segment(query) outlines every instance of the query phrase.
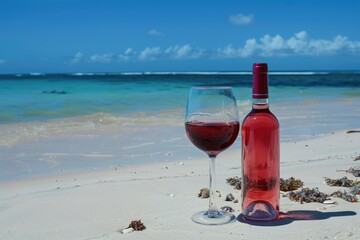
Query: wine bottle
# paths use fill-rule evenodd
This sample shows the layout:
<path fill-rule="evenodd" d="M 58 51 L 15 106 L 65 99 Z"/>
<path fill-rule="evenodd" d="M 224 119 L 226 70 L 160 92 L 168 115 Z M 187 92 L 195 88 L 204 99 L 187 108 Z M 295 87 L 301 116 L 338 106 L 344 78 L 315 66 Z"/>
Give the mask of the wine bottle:
<path fill-rule="evenodd" d="M 273 113 L 269 110 L 268 95 L 268 67 L 266 63 L 255 63 L 253 66 L 253 90 L 252 95 L 253 99 L 252 110 L 245 118 L 243 122 L 241 131 L 242 137 L 242 214 L 245 219 L 253 221 L 270 221 L 278 218 L 279 207 L 280 189 L 279 183 L 280 177 L 280 155 L 279 122 Z"/>

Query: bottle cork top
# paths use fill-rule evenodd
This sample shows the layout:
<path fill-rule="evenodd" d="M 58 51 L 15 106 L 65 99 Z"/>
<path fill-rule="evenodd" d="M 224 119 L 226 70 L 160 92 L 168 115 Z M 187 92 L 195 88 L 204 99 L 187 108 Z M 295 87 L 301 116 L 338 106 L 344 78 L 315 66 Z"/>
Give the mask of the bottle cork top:
<path fill-rule="evenodd" d="M 264 98 L 268 98 L 268 67 L 267 63 L 254 63 L 253 66 L 253 98 L 260 99 Z"/>

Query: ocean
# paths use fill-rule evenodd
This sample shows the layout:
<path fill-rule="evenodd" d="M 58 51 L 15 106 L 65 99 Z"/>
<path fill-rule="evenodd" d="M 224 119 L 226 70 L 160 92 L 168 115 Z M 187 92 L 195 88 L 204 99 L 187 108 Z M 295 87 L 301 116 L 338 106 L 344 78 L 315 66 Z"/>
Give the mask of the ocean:
<path fill-rule="evenodd" d="M 224 85 L 234 87 L 237 99 L 242 102 L 251 100 L 251 72 L 191 72 L 189 73 L 79 73 L 69 74 L 43 74 L 39 73 L 8 75 L 0 75 L 0 123 L 7 123 L 37 121 L 102 113 L 118 115 L 142 112 L 151 113 L 184 108 L 189 87 L 196 85 Z M 286 103 L 316 100 L 327 101 L 342 98 L 360 97 L 360 72 L 270 72 L 270 102 L 275 103 Z"/>
<path fill-rule="evenodd" d="M 128 73 L 91 73 L 45 74 L 41 73 L 0 75 L 0 179 L 7 179 L 77 170 L 100 169 L 156 161 L 181 161 L 198 157 L 204 154 L 191 145 L 185 135 L 183 123 L 188 92 L 190 87 L 196 85 L 220 85 L 232 86 L 239 107 L 240 117 L 243 118 L 251 108 L 251 87 L 252 77 L 250 72 L 132 72 Z M 292 72 L 280 71 L 269 73 L 270 95 L 270 107 L 280 121 L 282 141 L 296 141 L 335 131 L 360 128 L 360 71 L 312 71 Z M 232 148 L 240 148 L 239 138 Z"/>

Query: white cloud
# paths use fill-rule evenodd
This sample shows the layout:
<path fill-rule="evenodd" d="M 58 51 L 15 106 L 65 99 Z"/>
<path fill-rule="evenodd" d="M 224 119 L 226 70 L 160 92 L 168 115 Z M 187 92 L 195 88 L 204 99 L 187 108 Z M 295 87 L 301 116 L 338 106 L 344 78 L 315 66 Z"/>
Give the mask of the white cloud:
<path fill-rule="evenodd" d="M 287 48 L 285 41 L 280 35 L 275 35 L 277 36 L 272 37 L 269 35 L 265 35 L 264 37 L 260 39 L 260 43 L 258 46 L 262 51 L 263 52 L 259 55 L 270 56 L 272 56 L 276 51 L 280 51 L 285 48 Z"/>
<path fill-rule="evenodd" d="M 223 48 L 218 48 L 214 54 L 211 55 L 213 55 L 212 58 L 230 58 L 239 56 L 239 49 L 237 49 L 231 44 L 230 44 Z"/>
<path fill-rule="evenodd" d="M 126 55 L 130 55 L 133 51 L 133 49 L 131 48 L 127 48 L 124 53 Z"/>
<path fill-rule="evenodd" d="M 136 51 L 135 51 L 131 48 L 127 48 L 124 52 L 124 53 L 118 55 L 118 59 L 117 60 L 121 62 L 126 61 L 128 61 L 132 59 L 132 58 L 136 58 L 136 53 L 137 55 Z"/>
<path fill-rule="evenodd" d="M 4 64 L 6 61 L 7 60 L 1 59 L 0 60 L 0 64 Z"/>
<path fill-rule="evenodd" d="M 200 49 L 194 49 L 188 44 L 181 46 L 178 45 L 172 46 L 166 49 L 164 52 L 166 58 L 175 59 L 191 59 L 200 58 L 203 54 L 204 50 Z"/>
<path fill-rule="evenodd" d="M 340 35 L 338 35 L 332 40 L 321 40 L 323 39 L 315 40 L 310 40 L 308 43 L 308 51 L 314 54 L 315 55 L 332 55 L 340 53 L 349 53 L 351 54 L 356 53 L 360 53 L 360 42 L 353 42 L 348 40 L 348 38 Z"/>
<path fill-rule="evenodd" d="M 293 56 L 321 56 L 347 54 L 360 55 L 360 41 L 350 41 L 347 37 L 340 35 L 335 36 L 334 38 L 329 40 L 323 39 L 311 39 L 305 31 L 301 31 L 288 38 L 286 38 L 278 34 L 274 36 L 267 34 L 257 40 L 253 38 L 248 39 L 244 42 L 243 46 L 237 47 L 231 44 L 215 49 L 209 49 L 193 48 L 190 44 L 180 45 L 174 45 L 163 49 L 158 46 L 152 47 L 145 47 L 143 50 L 137 51 L 131 48 L 125 49 L 123 53 L 118 54 L 114 53 L 97 54 L 87 57 L 83 54 L 79 52 L 68 61 L 73 64 L 84 62 L 90 62 L 103 63 L 137 61 L 171 60 L 200 59 L 243 58 L 254 56 L 280 57 Z M 5 62 L 5 60 L 0 60 L 0 64 Z"/>
<path fill-rule="evenodd" d="M 249 39 L 247 40 L 246 41 L 244 47 L 240 50 L 242 58 L 243 57 L 247 57 L 253 55 L 257 48 L 258 48 L 258 43 L 257 45 L 256 39 Z"/>
<path fill-rule="evenodd" d="M 76 64 L 82 61 L 84 57 L 83 53 L 79 52 L 75 54 L 69 61 L 70 64 Z"/>
<path fill-rule="evenodd" d="M 234 25 L 247 25 L 251 24 L 254 20 L 254 18 L 252 14 L 248 15 L 238 14 L 236 15 L 231 15 L 229 18 L 230 23 Z"/>
<path fill-rule="evenodd" d="M 291 38 L 286 39 L 280 35 L 271 36 L 267 34 L 258 40 L 254 39 L 247 39 L 243 47 L 236 48 L 231 45 L 221 48 L 217 50 L 217 56 L 225 58 L 257 56 L 286 56 L 309 55 L 315 56 L 320 55 L 354 54 L 360 54 L 360 41 L 351 41 L 346 37 L 339 35 L 335 36 L 332 40 L 318 39 L 309 39 L 305 31 L 302 31 L 295 34 Z"/>
<path fill-rule="evenodd" d="M 166 35 L 165 34 L 155 29 L 152 29 L 148 31 L 148 35 L 155 37 L 158 37 Z"/>
<path fill-rule="evenodd" d="M 91 62 L 104 63 L 109 63 L 114 61 L 115 57 L 115 55 L 111 53 L 106 53 L 108 54 L 96 54 L 89 57 L 89 61 Z"/>
<path fill-rule="evenodd" d="M 161 54 L 160 47 L 147 47 L 142 51 L 141 51 L 138 57 L 141 60 L 154 60 L 158 58 L 159 58 L 160 54 Z"/>
<path fill-rule="evenodd" d="M 293 53 L 299 53 L 304 52 L 307 47 L 307 33 L 304 31 L 302 31 L 297 33 L 292 37 L 287 40 L 287 43 L 290 49 L 291 49 L 295 52 Z"/>

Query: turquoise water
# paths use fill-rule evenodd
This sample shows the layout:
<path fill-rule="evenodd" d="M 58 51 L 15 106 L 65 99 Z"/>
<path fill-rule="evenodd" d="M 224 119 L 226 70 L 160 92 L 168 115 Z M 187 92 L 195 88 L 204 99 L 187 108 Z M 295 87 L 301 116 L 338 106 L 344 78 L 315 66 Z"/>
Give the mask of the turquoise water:
<path fill-rule="evenodd" d="M 39 131 L 59 131 L 64 129 L 75 130 L 100 124 L 114 124 L 121 125 L 131 123 L 182 123 L 189 87 L 196 85 L 223 85 L 232 86 L 237 99 L 241 118 L 245 116 L 251 107 L 251 91 L 252 77 L 250 72 L 199 72 L 197 73 L 107 73 L 45 74 L 0 75 L 0 133 L 3 137 L 0 142 L 14 142 L 14 139 L 20 139 L 27 135 L 37 135 Z M 271 72 L 269 76 L 271 109 L 276 113 L 282 126 L 282 140 L 302 139 L 310 136 L 348 128 L 360 128 L 360 72 Z M 24 126 L 31 126 L 32 130 L 20 131 Z M 15 127 L 11 124 L 20 124 Z M 47 123 L 51 120 L 56 122 Z"/>
<path fill-rule="evenodd" d="M 12 75 L 0 75 L 0 123 L 26 122 L 94 114 L 98 113 L 119 114 L 127 114 L 140 112 L 155 113 L 162 111 L 184 108 L 189 88 L 194 85 L 226 85 L 233 86 L 238 101 L 245 102 L 251 100 L 251 74 L 244 72 L 234 72 L 232 73 L 160 73 L 92 74 L 79 73 L 75 74 L 34 74 Z M 274 103 L 297 102 L 313 100 L 329 101 L 339 98 L 360 98 L 360 72 L 276 72 L 270 74 L 270 101 Z"/>
<path fill-rule="evenodd" d="M 204 153 L 192 145 L 186 136 L 183 125 L 185 108 L 189 87 L 196 85 L 225 85 L 232 86 L 237 99 L 241 119 L 251 110 L 251 74 L 246 72 L 226 73 L 137 73 L 115 74 L 42 74 L 0 75 L 0 180 L 7 180 L 98 169 L 113 169 L 117 167 L 141 163 L 162 162 L 166 164 L 205 157 Z M 271 109 L 279 119 L 281 132 L 281 141 L 295 141 L 307 139 L 315 136 L 341 130 L 360 129 L 360 72 L 274 72 L 269 75 L 270 89 L 270 103 Z M 230 148 L 238 153 L 239 158 L 233 163 L 240 164 L 240 137 Z"/>

